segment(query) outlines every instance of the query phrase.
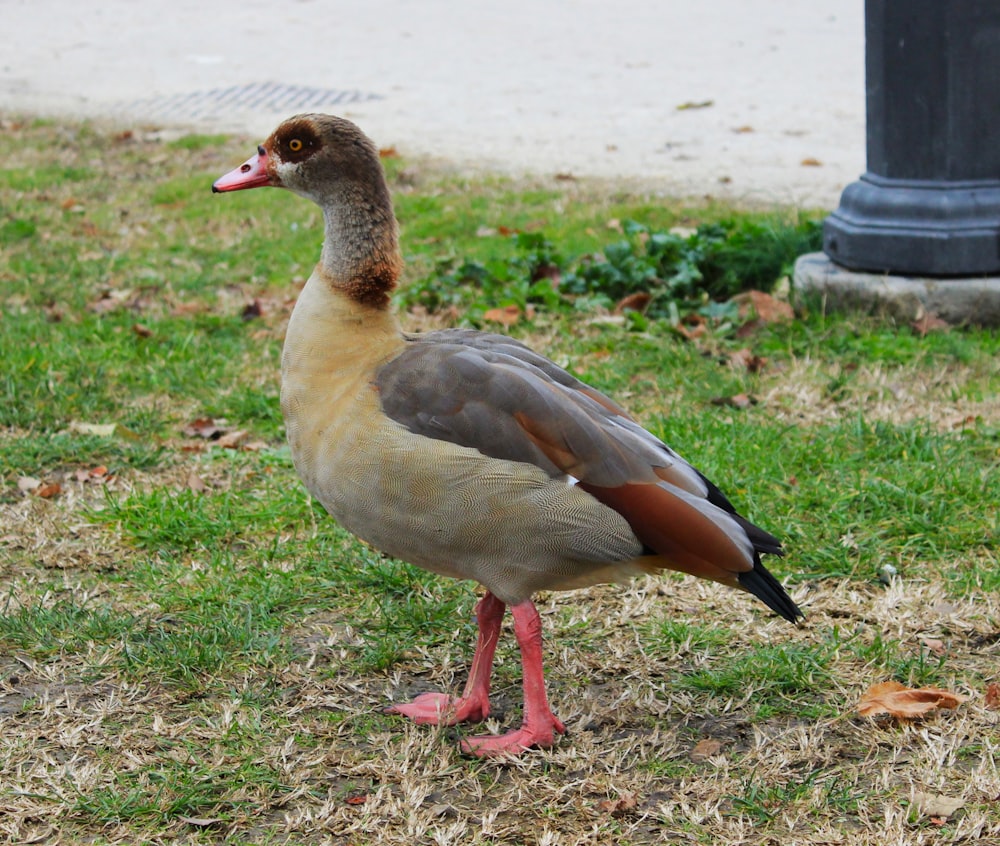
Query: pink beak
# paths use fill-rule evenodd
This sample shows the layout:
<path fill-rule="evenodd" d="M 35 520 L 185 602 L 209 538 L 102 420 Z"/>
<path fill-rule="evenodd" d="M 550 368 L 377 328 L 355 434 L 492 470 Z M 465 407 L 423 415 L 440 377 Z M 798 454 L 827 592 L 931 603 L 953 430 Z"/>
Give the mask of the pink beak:
<path fill-rule="evenodd" d="M 214 182 L 211 190 L 215 193 L 247 189 L 271 185 L 271 179 L 267 169 L 267 152 L 263 146 L 259 146 L 257 155 L 253 156 L 237 168 L 222 176 Z"/>

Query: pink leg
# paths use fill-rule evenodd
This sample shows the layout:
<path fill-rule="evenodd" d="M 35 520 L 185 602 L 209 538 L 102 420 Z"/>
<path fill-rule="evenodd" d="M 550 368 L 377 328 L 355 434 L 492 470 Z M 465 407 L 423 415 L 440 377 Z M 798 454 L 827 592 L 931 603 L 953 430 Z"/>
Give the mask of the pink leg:
<path fill-rule="evenodd" d="M 477 605 L 475 611 L 479 628 L 479 635 L 467 683 L 461 697 L 456 698 L 443 693 L 428 692 L 417 696 L 412 702 L 392 705 L 385 712 L 407 716 L 419 724 L 452 725 L 462 722 L 485 720 L 489 713 L 489 696 L 491 672 L 505 608 L 505 604 L 488 592 Z"/>
<path fill-rule="evenodd" d="M 522 658 L 524 698 L 523 719 L 521 728 L 500 736 L 479 736 L 466 739 L 461 745 L 462 751 L 480 757 L 499 755 L 517 755 L 531 747 L 549 747 L 554 745 L 556 735 L 565 733 L 565 727 L 552 713 L 546 696 L 542 660 L 541 618 L 532 602 L 528 600 L 512 607 L 515 631 Z"/>

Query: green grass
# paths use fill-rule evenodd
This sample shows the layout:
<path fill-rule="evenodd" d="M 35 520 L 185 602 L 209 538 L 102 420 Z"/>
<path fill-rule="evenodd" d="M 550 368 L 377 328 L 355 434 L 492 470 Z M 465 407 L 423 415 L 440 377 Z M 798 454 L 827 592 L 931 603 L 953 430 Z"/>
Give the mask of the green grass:
<path fill-rule="evenodd" d="M 310 273 L 322 234 L 317 210 L 280 191 L 213 197 L 211 180 L 244 159 L 257 141 L 196 134 L 166 144 L 81 126 L 26 121 L 0 136 L 0 239 L 0 646 L 6 732 L 0 779 L 18 791 L 14 829 L 25 843 L 55 819 L 66 842 L 364 843 L 361 820 L 400 842 L 524 842 L 525 833 L 560 826 L 561 836 L 616 842 L 739 842 L 753 837 L 795 842 L 787 820 L 807 817 L 818 830 L 860 829 L 902 806 L 896 840 L 920 835 L 928 823 L 905 815 L 911 782 L 991 783 L 987 719 L 976 698 L 995 677 L 1000 483 L 1000 334 L 974 328 L 926 334 L 867 318 L 803 311 L 795 321 L 746 330 L 734 304 L 711 304 L 689 290 L 672 311 L 609 322 L 610 295 L 553 290 L 549 277 L 531 277 L 546 262 L 589 283 L 617 272 L 632 286 L 649 270 L 639 220 L 650 234 L 726 224 L 742 235 L 718 244 L 700 273 L 730 290 L 761 273 L 759 288 L 775 282 L 817 214 L 792 210 L 749 212 L 717 205 L 608 194 L 582 184 L 460 177 L 425 164 L 387 158 L 408 265 L 398 304 L 456 308 L 406 322 L 486 325 L 485 312 L 513 300 L 538 309 L 509 330 L 609 393 L 720 485 L 748 516 L 783 538 L 788 556 L 767 563 L 807 606 L 807 625 L 793 630 L 744 597 L 680 579 L 543 598 L 550 693 L 571 729 L 556 751 L 518 768 L 466 762 L 454 753 L 455 731 L 411 727 L 381 710 L 390 700 L 434 688 L 461 689 L 475 636 L 473 586 L 439 578 L 383 556 L 341 530 L 301 489 L 284 442 L 277 378 L 283 329 L 296 286 Z M 887 680 L 964 690 L 973 705 L 913 728 L 853 718 L 853 703 L 869 683 Z M 494 682 L 496 715 L 508 726 L 520 713 L 520 668 L 506 628 Z M 253 448 L 230 450 L 183 433 L 200 416 L 246 431 Z M 704 735 L 722 740 L 723 768 L 689 759 L 690 748 Z M 51 499 L 30 495 L 17 485 L 24 476 L 62 486 Z M 759 373 L 731 365 L 732 354 L 745 347 L 767 360 Z M 706 332 L 692 342 L 677 332 L 684 314 L 699 314 Z M 601 800 L 635 792 L 638 810 L 608 813 Z M 969 787 L 969 815 L 985 813 L 988 801 Z M 717 403 L 739 393 L 758 401 L 744 410 Z M 888 562 L 900 575 L 887 587 L 878 578 Z M 245 307 L 256 299 L 262 315 L 246 320 Z M 106 437 L 86 426 L 117 423 Z M 457 284 L 462 266 L 479 284 Z M 686 261 L 706 244 L 684 245 Z"/>

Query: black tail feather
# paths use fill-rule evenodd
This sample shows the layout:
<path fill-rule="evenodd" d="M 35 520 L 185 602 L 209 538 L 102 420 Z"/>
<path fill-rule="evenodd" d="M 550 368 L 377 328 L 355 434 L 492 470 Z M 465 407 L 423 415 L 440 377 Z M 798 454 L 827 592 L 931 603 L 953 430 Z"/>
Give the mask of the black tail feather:
<path fill-rule="evenodd" d="M 763 565 L 760 561 L 759 556 L 755 556 L 755 564 L 753 569 L 738 575 L 739 584 L 746 590 L 758 598 L 773 611 L 790 622 L 797 623 L 799 618 L 805 618 L 804 614 L 788 594 L 781 584 Z"/>
<path fill-rule="evenodd" d="M 757 553 L 767 553 L 783 557 L 784 553 L 781 541 L 776 537 L 747 520 L 737 513 L 730 515 L 739 523 L 746 533 Z"/>

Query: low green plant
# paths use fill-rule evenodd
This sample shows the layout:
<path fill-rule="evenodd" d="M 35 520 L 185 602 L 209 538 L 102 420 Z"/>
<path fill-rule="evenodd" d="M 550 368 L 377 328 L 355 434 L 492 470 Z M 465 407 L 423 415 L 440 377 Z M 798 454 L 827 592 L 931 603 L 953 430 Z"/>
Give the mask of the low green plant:
<path fill-rule="evenodd" d="M 693 232 L 662 231 L 632 220 L 621 225 L 624 238 L 607 244 L 598 252 L 568 258 L 541 232 L 518 232 L 509 237 L 512 250 L 506 257 L 483 262 L 470 258 L 449 257 L 434 267 L 434 272 L 408 287 L 400 299 L 405 307 L 421 306 L 431 312 L 460 307 L 468 320 L 475 322 L 487 308 L 514 305 L 525 311 L 532 305 L 552 310 L 579 310 L 610 309 L 631 295 L 643 295 L 649 299 L 634 308 L 653 318 L 677 319 L 679 313 L 704 309 L 708 301 L 721 301 L 749 288 L 770 291 L 799 255 L 820 248 L 821 238 L 819 223 L 811 218 L 792 223 L 775 218 L 738 217 L 698 226 Z"/>

